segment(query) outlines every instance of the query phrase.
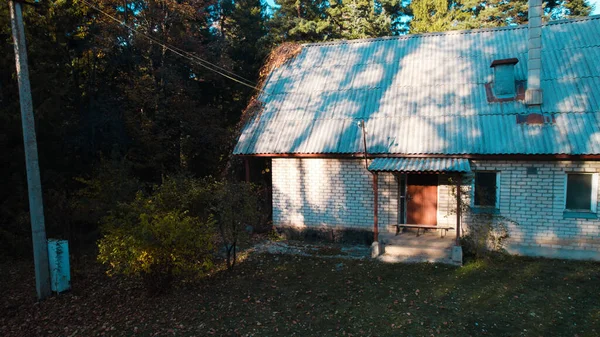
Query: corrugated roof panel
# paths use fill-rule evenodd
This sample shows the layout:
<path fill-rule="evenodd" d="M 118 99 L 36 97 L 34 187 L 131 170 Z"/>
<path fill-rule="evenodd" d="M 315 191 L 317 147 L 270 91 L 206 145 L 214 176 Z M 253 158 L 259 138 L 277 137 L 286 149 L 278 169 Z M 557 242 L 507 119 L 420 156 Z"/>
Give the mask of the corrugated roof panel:
<path fill-rule="evenodd" d="M 471 172 L 469 161 L 465 159 L 453 158 L 375 158 L 371 163 L 368 168 L 370 171 L 377 172 L 386 172 L 429 173 L 452 172 L 457 172 L 464 173 Z"/>
<path fill-rule="evenodd" d="M 492 80 L 491 61 L 502 58 L 517 57 L 516 79 L 525 79 L 527 62 L 527 30 L 523 27 L 416 35 L 389 38 L 305 45 L 298 56 L 273 72 L 265 83 L 265 93 L 260 96 L 264 103 L 263 111 L 245 126 L 234 150 L 235 154 L 272 153 L 345 153 L 362 152 L 362 134 L 356 124 L 359 119 L 367 120 L 370 151 L 395 154 L 546 154 L 561 153 L 600 154 L 600 145 L 593 142 L 599 140 L 600 82 L 600 17 L 593 17 L 545 25 L 543 29 L 542 84 L 544 99 L 541 112 L 555 116 L 556 124 L 540 126 L 517 124 L 516 114 L 528 113 L 527 107 L 519 101 L 488 103 L 485 84 Z"/>
<path fill-rule="evenodd" d="M 276 149 L 274 153 L 287 153 L 290 149 L 294 152 L 303 152 L 305 149 L 305 138 L 312 133 L 311 129 L 313 125 L 312 120 L 304 120 L 290 120 L 278 122 L 275 127 L 281 130 L 277 144 Z"/>
<path fill-rule="evenodd" d="M 582 129 L 582 133 L 591 136 L 586 139 L 580 137 L 583 141 L 581 145 L 580 153 L 587 153 L 593 151 L 598 151 L 600 147 L 600 142 L 598 142 L 598 137 L 600 134 L 600 121 L 595 117 L 599 114 L 577 114 L 581 121 Z"/>
<path fill-rule="evenodd" d="M 584 88 L 584 92 L 587 96 L 590 103 L 590 107 L 591 111 L 600 111 L 600 95 L 597 95 L 597 88 L 600 88 L 600 77 L 593 77 L 591 78 L 582 79 L 581 82 Z M 600 73 L 600 66 L 598 69 Z M 600 55 L 600 51 L 598 54 Z"/>
<path fill-rule="evenodd" d="M 341 124 L 344 131 L 339 138 L 337 153 L 360 153 L 364 151 L 364 147 L 363 142 L 362 129 L 358 125 L 358 120 L 346 119 L 345 121 L 336 121 Z"/>

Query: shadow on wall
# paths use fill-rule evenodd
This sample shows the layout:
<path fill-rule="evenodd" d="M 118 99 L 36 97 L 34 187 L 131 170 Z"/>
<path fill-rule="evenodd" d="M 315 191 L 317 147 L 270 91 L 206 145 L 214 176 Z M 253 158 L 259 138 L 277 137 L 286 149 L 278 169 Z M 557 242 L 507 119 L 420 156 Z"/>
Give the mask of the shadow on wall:
<path fill-rule="evenodd" d="M 329 160 L 325 161 L 316 159 L 273 159 L 274 179 L 274 209 L 276 213 L 274 220 L 277 225 L 294 226 L 300 229 L 309 225 L 312 229 L 348 226 L 371 231 L 372 224 L 373 200 L 370 173 L 355 160 Z"/>

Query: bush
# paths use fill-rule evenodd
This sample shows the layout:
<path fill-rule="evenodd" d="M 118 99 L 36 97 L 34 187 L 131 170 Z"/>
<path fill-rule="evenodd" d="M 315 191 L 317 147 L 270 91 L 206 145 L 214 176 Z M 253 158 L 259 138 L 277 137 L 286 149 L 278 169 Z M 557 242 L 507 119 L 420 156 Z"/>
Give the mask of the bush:
<path fill-rule="evenodd" d="M 99 242 L 99 261 L 108 266 L 108 275 L 119 274 L 141 277 L 149 293 L 156 294 L 168 290 L 175 275 L 195 275 L 204 273 L 212 267 L 213 237 L 215 223 L 210 215 L 204 219 L 191 215 L 186 203 L 179 203 L 176 208 L 171 203 L 176 192 L 173 187 L 178 185 L 168 179 L 151 196 L 145 196 L 139 191 L 133 202 L 121 204 L 103 221 L 102 230 L 104 236 Z M 190 189 L 182 189 L 181 194 L 188 194 Z"/>
<path fill-rule="evenodd" d="M 241 182 L 219 182 L 214 184 L 214 199 L 212 208 L 217 225 L 217 229 L 219 233 L 226 252 L 227 269 L 232 269 L 236 262 L 238 245 L 247 235 L 247 227 L 255 225 L 259 219 L 258 193 L 255 186 L 249 183 Z"/>
<path fill-rule="evenodd" d="M 217 241 L 223 242 L 227 257 L 227 266 L 230 270 L 235 264 L 239 245 L 247 236 L 246 228 L 256 223 L 258 216 L 258 199 L 256 189 L 252 184 L 244 183 L 218 182 L 209 177 L 201 180 L 185 175 L 178 175 L 167 179 L 148 196 L 139 191 L 134 200 L 127 203 L 121 203 L 103 219 L 101 227 L 103 236 L 99 241 L 99 261 L 108 266 L 108 275 L 121 274 L 141 278 L 150 294 L 155 294 L 168 290 L 175 276 L 180 277 L 195 276 L 207 272 L 213 265 L 212 259 Z"/>
<path fill-rule="evenodd" d="M 465 256 L 472 257 L 476 259 L 482 258 L 494 253 L 504 253 L 505 251 L 504 246 L 505 242 L 509 237 L 508 228 L 505 223 L 507 219 L 499 216 L 495 217 L 490 216 L 485 218 L 488 221 L 483 221 L 475 222 L 469 226 L 468 234 L 461 238 L 461 243 Z"/>
<path fill-rule="evenodd" d="M 471 188 L 473 184 L 473 176 L 461 177 L 461 213 L 464 219 L 468 219 L 468 225 L 466 229 L 467 234 L 461 237 L 461 245 L 463 249 L 463 253 L 465 257 L 478 259 L 486 257 L 505 253 L 505 243 L 509 236 L 508 223 L 518 224 L 516 222 L 507 217 L 498 214 L 485 212 L 480 210 L 476 210 L 471 207 L 471 198 L 474 197 Z M 448 182 L 451 186 L 451 193 L 455 201 L 457 197 L 456 182 L 455 178 L 449 178 Z M 456 214 L 456 210 L 452 209 L 449 214 Z"/>

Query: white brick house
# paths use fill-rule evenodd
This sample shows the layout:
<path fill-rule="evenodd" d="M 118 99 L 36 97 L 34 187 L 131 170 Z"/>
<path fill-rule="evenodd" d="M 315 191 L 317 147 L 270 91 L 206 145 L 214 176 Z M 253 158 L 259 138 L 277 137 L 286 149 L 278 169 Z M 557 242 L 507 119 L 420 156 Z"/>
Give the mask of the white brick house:
<path fill-rule="evenodd" d="M 462 236 L 477 220 L 477 214 L 491 214 L 508 219 L 509 250 L 520 254 L 579 258 L 600 260 L 600 220 L 598 216 L 600 157 L 600 16 L 541 24 L 538 0 L 530 3 L 530 27 L 523 26 L 303 45 L 299 55 L 271 73 L 264 86 L 262 110 L 246 124 L 234 152 L 241 156 L 258 156 L 271 158 L 273 193 L 273 223 L 280 227 L 363 230 L 371 233 L 394 232 L 397 224 L 414 224 L 451 228 L 451 235 Z M 463 200 L 470 210 L 459 212 L 455 184 L 462 181 Z"/>

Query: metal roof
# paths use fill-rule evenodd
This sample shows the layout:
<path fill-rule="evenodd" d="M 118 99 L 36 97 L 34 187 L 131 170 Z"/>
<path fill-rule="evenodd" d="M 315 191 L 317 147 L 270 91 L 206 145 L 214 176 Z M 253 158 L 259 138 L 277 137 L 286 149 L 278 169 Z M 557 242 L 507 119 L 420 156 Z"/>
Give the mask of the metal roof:
<path fill-rule="evenodd" d="M 452 158 L 374 158 L 368 168 L 369 171 L 381 172 L 382 171 L 388 172 L 427 173 L 454 172 L 466 173 L 471 171 L 469 161 L 466 159 Z"/>
<path fill-rule="evenodd" d="M 234 150 L 235 154 L 363 153 L 362 131 L 357 122 L 364 120 L 366 125 L 368 153 L 384 154 L 600 154 L 600 42 L 600 16 L 560 21 L 542 26 L 542 87 L 545 98 L 541 107 L 531 111 L 520 101 L 487 103 L 485 84 L 492 80 L 493 70 L 489 65 L 495 60 L 517 57 L 519 61 L 515 66 L 516 80 L 526 80 L 527 52 L 527 26 L 438 33 L 304 45 L 301 54 L 271 73 L 264 86 L 263 110 L 246 124 Z M 544 113 L 554 116 L 556 123 L 540 125 L 517 124 L 517 115 L 530 112 Z"/>

